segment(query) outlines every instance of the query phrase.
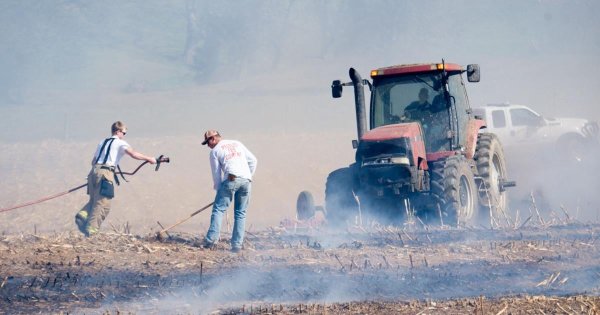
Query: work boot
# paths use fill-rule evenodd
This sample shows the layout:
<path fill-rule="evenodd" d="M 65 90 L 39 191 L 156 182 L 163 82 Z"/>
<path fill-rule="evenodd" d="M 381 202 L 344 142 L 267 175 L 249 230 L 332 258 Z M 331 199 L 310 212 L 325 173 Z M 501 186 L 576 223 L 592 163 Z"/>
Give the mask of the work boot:
<path fill-rule="evenodd" d="M 87 236 L 87 232 L 85 228 L 87 224 L 87 222 L 88 214 L 86 210 L 82 210 L 78 212 L 75 217 L 75 222 L 80 232 Z"/>
<path fill-rule="evenodd" d="M 201 245 L 201 248 L 208 249 L 214 249 L 216 245 L 215 244 L 215 243 L 210 242 L 205 239 L 204 239 Z"/>
<path fill-rule="evenodd" d="M 96 228 L 91 226 L 87 226 L 85 233 L 84 233 L 86 237 L 90 237 L 96 234 L 98 234 L 99 230 L 99 229 Z"/>

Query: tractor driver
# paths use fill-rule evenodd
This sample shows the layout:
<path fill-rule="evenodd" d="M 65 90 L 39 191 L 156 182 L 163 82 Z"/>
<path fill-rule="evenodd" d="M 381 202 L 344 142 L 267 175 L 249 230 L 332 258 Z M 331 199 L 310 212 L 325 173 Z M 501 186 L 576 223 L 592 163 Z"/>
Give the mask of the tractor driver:
<path fill-rule="evenodd" d="M 431 103 L 428 102 L 429 97 L 429 93 L 427 88 L 421 88 L 418 95 L 418 100 L 411 103 L 404 109 L 404 114 L 400 117 L 396 115 L 390 115 L 389 120 L 390 123 L 395 123 L 411 121 L 419 121 L 423 123 L 424 117 L 427 111 L 431 111 Z"/>
<path fill-rule="evenodd" d="M 427 149 L 429 151 L 438 151 L 448 142 L 445 136 L 447 128 L 447 113 L 440 109 L 444 108 L 440 95 L 435 97 L 433 106 L 429 101 L 429 90 L 424 87 L 419 90 L 418 99 L 406 107 L 403 120 L 419 122 L 423 129 L 425 137 Z"/>
<path fill-rule="evenodd" d="M 431 110 L 431 103 L 429 103 L 429 93 L 427 88 L 421 88 L 418 95 L 418 100 L 411 103 L 405 109 L 405 115 L 406 119 L 411 120 L 417 120 L 422 121 L 426 112 Z"/>

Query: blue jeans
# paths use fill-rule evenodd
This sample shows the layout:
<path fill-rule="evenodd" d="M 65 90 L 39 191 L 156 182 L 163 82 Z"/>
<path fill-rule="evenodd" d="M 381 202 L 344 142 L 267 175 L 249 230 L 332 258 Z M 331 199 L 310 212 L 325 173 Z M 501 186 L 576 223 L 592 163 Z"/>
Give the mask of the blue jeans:
<path fill-rule="evenodd" d="M 205 241 L 212 244 L 216 242 L 219 238 L 223 214 L 229 206 L 232 200 L 234 200 L 234 224 L 231 242 L 232 248 L 241 248 L 243 243 L 245 228 L 246 211 L 251 191 L 251 182 L 247 179 L 237 177 L 234 181 L 225 180 L 218 189 L 213 206 L 210 226 L 206 236 Z"/>

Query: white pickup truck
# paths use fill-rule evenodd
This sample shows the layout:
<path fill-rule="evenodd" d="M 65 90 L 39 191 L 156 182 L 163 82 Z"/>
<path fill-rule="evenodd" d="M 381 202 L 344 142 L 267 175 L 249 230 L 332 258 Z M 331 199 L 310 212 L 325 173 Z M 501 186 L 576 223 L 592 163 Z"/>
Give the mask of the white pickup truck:
<path fill-rule="evenodd" d="M 492 104 L 482 107 L 473 108 L 474 115 L 483 118 L 486 122 L 488 127 L 482 131 L 497 134 L 506 151 L 529 151 L 533 150 L 540 153 L 557 153 L 563 157 L 579 161 L 590 154 L 590 149 L 597 150 L 599 143 L 599 127 L 597 122 L 591 122 L 585 119 L 571 118 L 546 118 L 526 106 L 506 103 L 501 104 Z"/>

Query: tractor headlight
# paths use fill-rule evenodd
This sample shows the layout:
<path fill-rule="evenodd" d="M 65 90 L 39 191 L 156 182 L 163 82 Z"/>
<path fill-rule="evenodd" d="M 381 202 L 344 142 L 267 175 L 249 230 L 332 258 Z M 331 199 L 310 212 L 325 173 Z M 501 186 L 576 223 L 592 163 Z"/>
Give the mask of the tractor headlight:
<path fill-rule="evenodd" d="M 390 160 L 391 163 L 394 164 L 399 164 L 410 165 L 410 162 L 408 158 L 406 157 L 392 157 Z"/>
<path fill-rule="evenodd" d="M 377 158 L 367 159 L 363 160 L 362 165 L 363 166 L 374 166 L 376 165 L 380 166 L 385 165 L 410 165 L 410 161 L 407 157 L 401 156 L 397 156 L 399 157 L 389 157 Z"/>

